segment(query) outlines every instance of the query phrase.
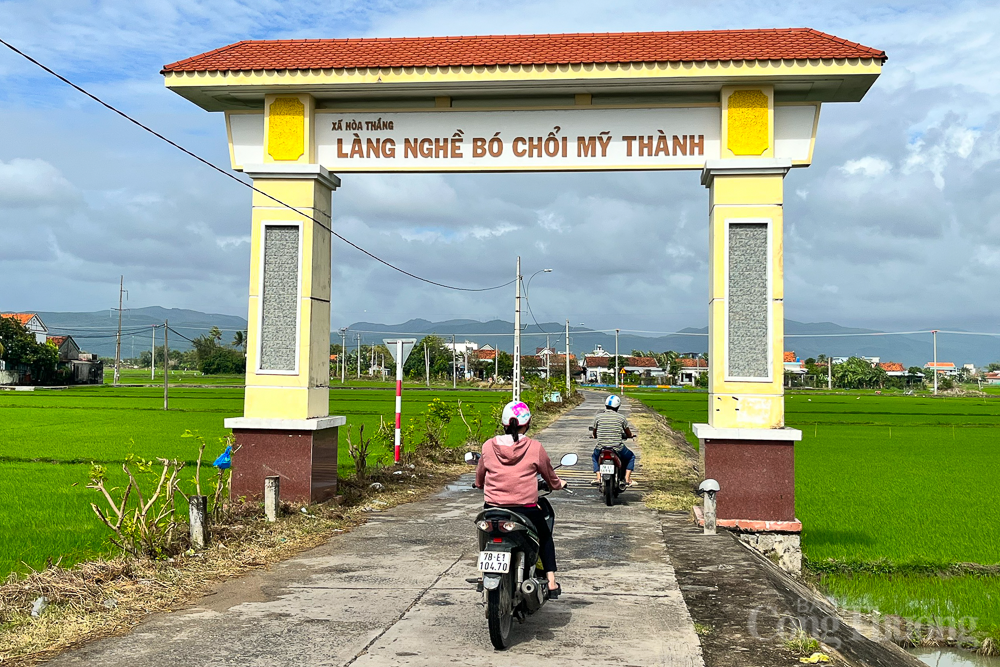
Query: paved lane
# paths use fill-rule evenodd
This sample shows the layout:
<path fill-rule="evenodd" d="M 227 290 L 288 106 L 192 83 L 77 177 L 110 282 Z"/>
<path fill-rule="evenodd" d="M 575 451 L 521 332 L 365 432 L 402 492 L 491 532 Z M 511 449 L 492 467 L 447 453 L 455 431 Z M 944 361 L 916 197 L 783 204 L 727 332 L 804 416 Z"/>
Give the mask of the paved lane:
<path fill-rule="evenodd" d="M 466 580 L 477 576 L 475 533 L 472 519 L 482 502 L 481 492 L 469 490 L 470 475 L 434 498 L 375 514 L 368 524 L 272 569 L 230 582 L 188 610 L 154 617 L 125 637 L 105 640 L 52 661 L 57 665 L 102 664 L 134 667 L 188 665 L 407 665 L 538 665 L 542 667 L 566 664 L 701 667 L 700 645 L 663 547 L 658 517 L 642 505 L 634 489 L 622 495 L 620 505 L 605 507 L 595 488 L 585 485 L 590 473 L 589 421 L 600 405 L 597 393 L 538 435 L 554 459 L 572 450 L 583 460 L 566 478 L 580 478 L 575 496 L 557 492 L 550 497 L 557 512 L 556 543 L 564 595 L 512 629 L 512 648 L 498 653 L 490 646 L 481 597 Z"/>

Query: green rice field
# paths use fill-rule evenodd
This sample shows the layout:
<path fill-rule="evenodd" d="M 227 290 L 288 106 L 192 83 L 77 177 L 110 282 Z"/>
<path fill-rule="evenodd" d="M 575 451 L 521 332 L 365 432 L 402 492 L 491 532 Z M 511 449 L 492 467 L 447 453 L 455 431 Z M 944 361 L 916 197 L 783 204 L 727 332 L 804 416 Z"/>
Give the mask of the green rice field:
<path fill-rule="evenodd" d="M 803 552 L 811 568 L 819 573 L 828 592 L 849 608 L 913 617 L 976 617 L 983 628 L 1000 628 L 1000 576 L 941 576 L 948 567 L 959 563 L 1000 564 L 1000 505 L 997 501 L 996 481 L 1000 475 L 1000 449 L 997 442 L 1000 423 L 1000 398 L 881 396 L 868 392 L 833 394 L 804 392 L 786 395 L 786 424 L 803 430 L 803 440 L 796 445 L 796 513 L 803 523 Z M 665 416 L 696 445 L 689 425 L 707 420 L 707 394 L 692 392 L 635 392 L 631 394 Z"/>
<path fill-rule="evenodd" d="M 146 459 L 173 458 L 194 463 L 199 443 L 182 435 L 188 430 L 200 434 L 208 443 L 204 458 L 209 463 L 224 450 L 224 418 L 243 413 L 243 387 L 179 388 L 170 389 L 170 411 L 163 412 L 163 393 L 161 388 L 93 386 L 60 390 L 0 391 L 0 536 L 0 575 L 44 566 L 49 558 L 67 565 L 107 550 L 107 532 L 93 514 L 88 504 L 96 499 L 96 491 L 86 489 L 91 462 L 105 465 L 111 475 L 121 475 L 119 465 L 130 453 Z M 390 424 L 394 421 L 395 388 L 331 390 L 330 414 L 347 416 L 353 436 L 361 423 L 370 434 L 384 418 Z M 435 397 L 454 407 L 460 399 L 467 419 L 478 413 L 488 422 L 492 408 L 506 399 L 507 392 L 426 390 L 404 389 L 403 412 L 404 423 L 424 410 Z M 339 465 L 342 475 L 350 475 L 354 468 L 347 449 L 346 429 L 342 427 Z M 463 443 L 468 431 L 456 415 L 448 430 L 448 445 Z M 373 451 L 369 458 L 386 457 L 389 451 Z"/>

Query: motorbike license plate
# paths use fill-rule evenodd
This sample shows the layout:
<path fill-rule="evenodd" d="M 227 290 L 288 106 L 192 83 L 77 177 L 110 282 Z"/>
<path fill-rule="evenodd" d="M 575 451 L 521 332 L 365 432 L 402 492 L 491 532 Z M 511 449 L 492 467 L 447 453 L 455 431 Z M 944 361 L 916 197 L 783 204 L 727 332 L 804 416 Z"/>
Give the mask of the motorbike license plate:
<path fill-rule="evenodd" d="M 615 474 L 615 466 L 612 464 L 602 464 L 600 467 L 600 473 L 603 475 L 611 475 Z"/>
<path fill-rule="evenodd" d="M 483 572 L 490 573 L 506 573 L 510 571 L 511 556 L 511 552 L 482 551 L 479 556 L 478 565 L 478 569 Z"/>

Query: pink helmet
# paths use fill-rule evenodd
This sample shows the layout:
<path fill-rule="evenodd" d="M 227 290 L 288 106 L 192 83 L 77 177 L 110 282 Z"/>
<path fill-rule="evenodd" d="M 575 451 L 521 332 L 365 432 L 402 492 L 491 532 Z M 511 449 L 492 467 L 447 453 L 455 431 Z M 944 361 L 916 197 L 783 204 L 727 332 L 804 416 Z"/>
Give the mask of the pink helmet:
<path fill-rule="evenodd" d="M 505 426 L 509 424 L 512 418 L 516 418 L 519 426 L 523 426 L 529 423 L 531 416 L 530 408 L 523 401 L 512 401 L 505 406 L 502 413 L 502 422 Z"/>

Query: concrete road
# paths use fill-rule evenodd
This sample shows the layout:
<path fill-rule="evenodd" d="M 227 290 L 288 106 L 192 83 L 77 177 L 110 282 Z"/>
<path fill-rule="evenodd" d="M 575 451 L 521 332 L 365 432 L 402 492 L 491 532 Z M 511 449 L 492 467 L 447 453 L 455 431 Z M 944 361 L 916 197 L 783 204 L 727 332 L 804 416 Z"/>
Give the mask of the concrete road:
<path fill-rule="evenodd" d="M 660 524 L 655 513 L 644 508 L 636 491 L 625 492 L 616 506 L 606 507 L 589 481 L 592 444 L 586 430 L 602 396 L 592 393 L 586 402 L 534 437 L 540 438 L 554 460 L 571 450 L 581 455 L 581 464 L 564 474 L 578 494 L 555 493 L 550 497 L 557 514 L 555 536 L 563 595 L 512 629 L 512 648 L 498 653 L 490 645 L 481 595 L 466 580 L 477 576 L 475 531 L 472 520 L 482 502 L 482 493 L 470 489 L 471 475 L 435 497 L 375 514 L 367 524 L 272 569 L 229 582 L 187 610 L 153 617 L 126 636 L 104 640 L 54 659 L 51 664 L 145 667 L 187 665 L 224 666 L 318 665 L 345 666 L 535 665 L 702 666 L 700 644 L 663 546 Z"/>

